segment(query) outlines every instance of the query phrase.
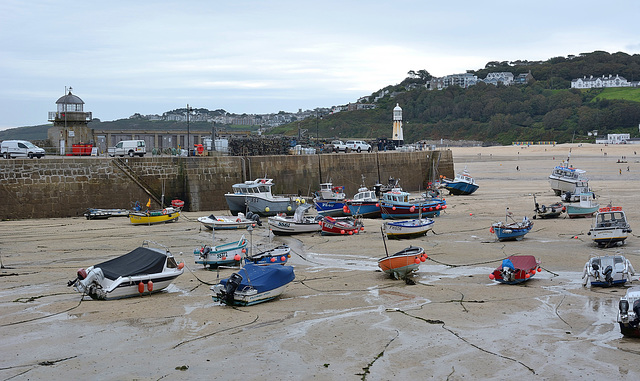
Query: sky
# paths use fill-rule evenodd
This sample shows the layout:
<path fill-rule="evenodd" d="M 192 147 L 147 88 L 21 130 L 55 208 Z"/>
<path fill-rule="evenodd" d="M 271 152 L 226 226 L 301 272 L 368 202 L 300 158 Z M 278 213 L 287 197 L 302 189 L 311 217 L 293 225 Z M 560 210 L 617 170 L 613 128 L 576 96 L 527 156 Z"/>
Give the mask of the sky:
<path fill-rule="evenodd" d="M 84 111 L 103 121 L 122 119 L 135 114 L 158 114 L 187 106 L 238 113 L 259 114 L 296 111 L 347 104 L 405 79 L 409 70 L 426 70 L 435 77 L 484 68 L 489 61 L 541 60 L 596 51 L 640 53 L 640 28 L 634 18 L 640 13 L 640 0 L 612 0 L 605 3 L 588 0 L 541 0 L 534 2 L 490 1 L 371 0 L 367 1 L 331 0 L 316 2 L 278 0 L 190 1 L 131 1 L 1 0 L 0 5 L 0 129 L 46 124 L 49 111 L 56 111 L 56 101 L 68 87 L 85 102 Z"/>

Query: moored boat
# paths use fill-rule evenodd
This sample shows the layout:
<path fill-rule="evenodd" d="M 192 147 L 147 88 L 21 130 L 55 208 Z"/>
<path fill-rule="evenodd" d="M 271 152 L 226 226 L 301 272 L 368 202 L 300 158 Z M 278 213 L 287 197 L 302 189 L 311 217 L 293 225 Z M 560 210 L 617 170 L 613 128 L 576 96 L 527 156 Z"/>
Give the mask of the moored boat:
<path fill-rule="evenodd" d="M 349 235 L 358 234 L 360 230 L 364 230 L 364 226 L 361 220 L 351 217 L 335 217 L 325 216 L 321 221 L 321 235 Z"/>
<path fill-rule="evenodd" d="M 536 259 L 533 255 L 513 255 L 515 256 L 510 256 L 503 260 L 501 265 L 496 268 L 489 276 L 490 279 L 507 284 L 516 284 L 524 282 L 532 278 L 536 273 L 541 271 L 540 266 L 540 261 Z"/>
<path fill-rule="evenodd" d="M 608 247 L 619 243 L 623 244 L 629 234 L 633 231 L 627 221 L 626 216 L 621 207 L 608 206 L 603 208 L 599 208 L 595 216 L 593 224 L 588 233 L 594 242 L 600 246 L 604 246 Z"/>
<path fill-rule="evenodd" d="M 430 217 L 439 216 L 441 211 L 447 208 L 446 200 L 435 198 L 409 199 L 409 192 L 399 191 L 391 191 L 383 194 L 380 201 L 381 217 L 384 219 L 409 219 L 420 218 L 421 216 Z"/>
<path fill-rule="evenodd" d="M 212 214 L 206 217 L 199 217 L 198 220 L 204 227 L 210 230 L 216 229 L 217 230 L 224 230 L 243 229 L 251 226 L 262 225 L 258 215 L 249 212 L 246 218 L 243 212 L 239 212 L 237 216 L 230 217 L 226 216 L 215 216 Z"/>
<path fill-rule="evenodd" d="M 161 223 L 173 222 L 177 221 L 180 215 L 180 209 L 172 206 L 158 210 L 134 211 L 129 213 L 129 217 L 131 224 L 136 225 L 149 225 Z"/>
<path fill-rule="evenodd" d="M 279 215 L 268 217 L 268 224 L 271 231 L 276 235 L 290 235 L 304 233 L 311 233 L 320 231 L 321 227 L 319 223 L 321 216 L 315 216 L 304 215 L 312 206 L 308 204 L 304 204 L 297 208 L 293 216 Z"/>
<path fill-rule="evenodd" d="M 261 252 L 253 255 L 247 256 L 243 259 L 246 264 L 251 263 L 258 265 L 267 265 L 278 264 L 282 265 L 286 264 L 290 256 L 291 249 L 288 245 L 282 244 L 272 249 Z"/>
<path fill-rule="evenodd" d="M 586 263 L 583 272 L 583 286 L 587 285 L 592 286 L 608 287 L 616 285 L 624 285 L 627 281 L 631 283 L 635 271 L 629 260 L 621 255 L 607 256 L 591 257 Z"/>
<path fill-rule="evenodd" d="M 238 266 L 242 258 L 246 253 L 247 241 L 243 235 L 238 241 L 235 241 L 224 244 L 213 246 L 204 245 L 199 248 L 194 250 L 195 263 L 204 265 L 206 267 L 208 266 L 213 269 L 222 266 Z"/>
<path fill-rule="evenodd" d="M 625 295 L 620 299 L 618 308 L 617 319 L 622 334 L 627 337 L 640 338 L 640 286 L 635 286 L 627 289 Z"/>
<path fill-rule="evenodd" d="M 534 202 L 535 206 L 533 219 L 539 218 L 543 219 L 554 218 L 558 218 L 562 213 L 566 211 L 565 206 L 561 202 L 557 202 L 552 204 L 548 206 L 544 205 L 540 206 L 536 201 L 536 197 L 534 194 Z"/>
<path fill-rule="evenodd" d="M 230 277 L 211 287 L 211 289 L 214 293 L 213 300 L 231 306 L 246 306 L 268 301 L 277 297 L 283 293 L 289 283 L 295 279 L 294 270 L 292 266 L 261 266 L 254 264 L 247 264 L 236 273 L 233 273 Z"/>
<path fill-rule="evenodd" d="M 241 212 L 246 212 L 250 211 L 257 214 L 262 217 L 275 215 L 281 213 L 289 215 L 293 214 L 298 205 L 305 202 L 304 199 L 293 196 L 277 196 L 272 194 L 271 189 L 274 184 L 272 179 L 264 178 L 259 178 L 252 181 L 247 181 L 232 185 L 232 193 L 226 193 L 225 198 L 229 207 L 230 212 L 234 216 Z"/>
<path fill-rule="evenodd" d="M 171 284 L 173 280 L 183 273 L 184 263 L 178 264 L 168 249 L 159 244 L 162 248 L 149 247 L 150 241 L 144 241 L 141 246 L 128 253 L 113 259 L 92 266 L 85 269 L 78 270 L 76 279 L 68 282 L 68 286 L 73 286 L 78 292 L 88 295 L 93 299 L 106 300 L 121 298 L 154 293 L 162 291 Z"/>
<path fill-rule="evenodd" d="M 385 221 L 383 225 L 388 238 L 413 238 L 425 235 L 430 230 L 431 230 L 434 223 L 434 219 L 424 218 L 420 218 L 418 219 Z"/>
<path fill-rule="evenodd" d="M 420 263 L 424 262 L 427 258 L 422 247 L 410 246 L 390 256 L 383 257 L 378 260 L 378 265 L 381 270 L 395 279 L 401 279 L 405 278 L 410 274 L 418 270 Z"/>
<path fill-rule="evenodd" d="M 372 191 L 365 187 L 361 187 L 352 199 L 346 200 L 347 210 L 346 208 L 347 215 L 355 216 L 363 218 L 377 218 L 381 216 L 381 211 L 379 201 L 374 191 Z"/>
<path fill-rule="evenodd" d="M 345 204 L 346 196 L 344 192 L 344 186 L 333 186 L 332 182 L 328 182 L 320 184 L 320 190 L 316 192 L 313 200 L 318 214 L 325 216 L 339 217 L 346 216 L 345 209 Z"/>
<path fill-rule="evenodd" d="M 499 241 L 505 241 L 514 240 L 518 241 L 522 240 L 527 233 L 533 228 L 533 222 L 531 221 L 525 216 L 522 221 L 516 221 L 513 219 L 512 214 L 507 208 L 505 220 L 495 223 L 491 225 L 490 232 L 495 234 Z M 509 218 L 512 222 L 508 222 Z"/>
<path fill-rule="evenodd" d="M 111 212 L 108 211 L 104 209 L 89 208 L 84 214 L 87 220 L 106 219 L 107 219 L 112 216 Z"/>
<path fill-rule="evenodd" d="M 479 186 L 471 176 L 468 171 L 466 166 L 462 173 L 456 174 L 454 179 L 441 178 L 442 186 L 450 192 L 450 194 L 457 195 L 469 195 L 474 193 L 479 187 Z"/>
<path fill-rule="evenodd" d="M 571 218 L 584 218 L 591 217 L 599 209 L 599 205 L 593 198 L 593 194 L 589 193 L 581 193 L 579 197 L 579 203 L 575 204 L 565 204 L 567 215 Z"/>
<path fill-rule="evenodd" d="M 561 165 L 555 166 L 549 178 L 550 185 L 556 196 L 559 196 L 568 192 L 575 194 L 577 194 L 576 189 L 576 184 L 579 182 L 585 183 L 589 181 L 585 177 L 585 171 L 572 167 L 569 163 L 570 155 L 567 160 L 563 161 Z"/>

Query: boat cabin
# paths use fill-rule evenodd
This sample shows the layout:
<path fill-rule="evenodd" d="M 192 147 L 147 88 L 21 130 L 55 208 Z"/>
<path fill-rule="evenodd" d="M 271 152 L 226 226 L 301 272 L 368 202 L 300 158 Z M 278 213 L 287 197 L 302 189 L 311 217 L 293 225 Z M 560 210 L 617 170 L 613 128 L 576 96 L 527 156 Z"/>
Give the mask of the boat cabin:
<path fill-rule="evenodd" d="M 552 176 L 560 178 L 573 179 L 577 180 L 582 178 L 582 176 L 586 171 L 571 167 L 566 164 L 564 165 L 556 166 L 552 172 Z"/>
<path fill-rule="evenodd" d="M 596 216 L 596 223 L 595 228 L 625 228 L 628 226 L 627 222 L 626 217 L 621 207 L 607 207 L 603 208 L 600 208 Z"/>
<path fill-rule="evenodd" d="M 365 190 L 367 191 L 362 191 L 356 194 L 354 197 L 352 201 L 365 201 L 376 200 L 376 196 L 374 191 L 373 191 Z"/>
<path fill-rule="evenodd" d="M 408 203 L 409 201 L 409 193 L 405 192 L 391 191 L 393 192 L 388 192 L 383 194 L 383 200 L 388 202 L 395 203 Z"/>
<path fill-rule="evenodd" d="M 234 194 L 246 195 L 265 194 L 271 194 L 271 188 L 273 185 L 272 179 L 258 179 L 251 181 L 245 181 L 244 183 L 234 184 L 232 187 Z"/>

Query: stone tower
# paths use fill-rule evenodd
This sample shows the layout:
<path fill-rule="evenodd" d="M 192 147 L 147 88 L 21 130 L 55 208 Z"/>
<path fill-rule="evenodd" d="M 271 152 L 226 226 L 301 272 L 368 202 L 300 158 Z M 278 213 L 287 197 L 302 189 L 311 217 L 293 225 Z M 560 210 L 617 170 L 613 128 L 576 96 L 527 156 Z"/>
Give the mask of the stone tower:
<path fill-rule="evenodd" d="M 62 96 L 56 101 L 57 111 L 49 112 L 48 120 L 54 124 L 48 131 L 48 137 L 52 144 L 58 147 L 58 151 L 60 155 L 65 155 L 71 153 L 73 144 L 93 144 L 93 137 L 92 130 L 87 127 L 92 118 L 91 112 L 83 112 L 84 101 L 77 96 L 72 94 L 72 88 L 65 89 L 66 95 Z"/>

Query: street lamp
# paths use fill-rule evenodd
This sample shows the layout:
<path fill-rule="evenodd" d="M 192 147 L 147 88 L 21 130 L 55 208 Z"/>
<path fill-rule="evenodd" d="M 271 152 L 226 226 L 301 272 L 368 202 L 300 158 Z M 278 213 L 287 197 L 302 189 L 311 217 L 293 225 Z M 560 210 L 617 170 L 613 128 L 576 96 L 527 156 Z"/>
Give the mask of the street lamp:
<path fill-rule="evenodd" d="M 187 103 L 187 140 L 186 144 L 187 148 L 187 156 L 190 156 L 190 132 L 189 115 L 192 110 L 193 110 Z"/>
<path fill-rule="evenodd" d="M 319 127 L 318 123 L 319 119 L 322 119 L 322 114 L 319 114 L 317 110 L 316 111 L 316 145 L 318 149 L 319 147 Z"/>

